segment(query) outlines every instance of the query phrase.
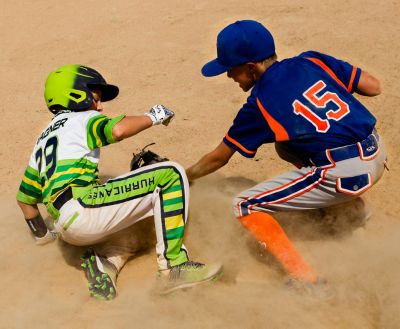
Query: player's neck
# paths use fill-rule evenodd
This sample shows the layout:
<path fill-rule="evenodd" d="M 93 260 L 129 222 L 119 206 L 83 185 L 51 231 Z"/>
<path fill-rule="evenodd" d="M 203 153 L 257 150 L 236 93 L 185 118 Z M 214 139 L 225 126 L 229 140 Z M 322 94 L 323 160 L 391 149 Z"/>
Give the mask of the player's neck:
<path fill-rule="evenodd" d="M 255 79 L 256 81 L 260 79 L 263 74 L 275 63 L 277 59 L 275 58 L 270 58 L 260 62 L 256 63 L 255 71 L 254 73 Z"/>

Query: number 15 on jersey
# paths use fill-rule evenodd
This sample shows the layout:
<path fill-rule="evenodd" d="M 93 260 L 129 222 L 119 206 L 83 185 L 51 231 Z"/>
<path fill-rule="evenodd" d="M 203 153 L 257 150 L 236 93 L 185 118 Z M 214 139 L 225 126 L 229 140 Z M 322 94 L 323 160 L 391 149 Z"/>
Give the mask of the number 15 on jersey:
<path fill-rule="evenodd" d="M 312 124 L 313 124 L 317 131 L 324 133 L 328 131 L 330 127 L 329 120 L 333 120 L 338 121 L 347 115 L 350 111 L 348 104 L 341 100 L 337 94 L 332 92 L 326 91 L 320 96 L 317 95 L 327 86 L 321 79 L 303 93 L 303 96 L 315 107 L 314 111 L 309 107 L 302 103 L 297 99 L 292 103 L 294 112 L 296 115 L 300 115 Z M 317 113 L 318 109 L 326 109 L 326 119 L 321 118 Z M 328 107 L 332 102 L 336 105 L 335 109 L 331 109 Z"/>

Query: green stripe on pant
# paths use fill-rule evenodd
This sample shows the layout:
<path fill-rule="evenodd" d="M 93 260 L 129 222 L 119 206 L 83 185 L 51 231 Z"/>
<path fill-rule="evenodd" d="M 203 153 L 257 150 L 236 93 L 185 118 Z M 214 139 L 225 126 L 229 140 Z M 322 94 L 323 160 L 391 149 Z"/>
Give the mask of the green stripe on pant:
<path fill-rule="evenodd" d="M 177 174 L 172 185 L 170 187 L 162 189 L 162 213 L 164 218 L 165 232 L 165 239 L 167 243 L 165 252 L 165 256 L 169 261 L 169 265 L 172 266 L 180 265 L 188 260 L 187 253 L 182 247 L 186 219 L 185 216 L 185 202 L 186 204 L 183 182 L 180 175 Z"/>
<path fill-rule="evenodd" d="M 145 196 L 153 193 L 157 187 L 161 187 L 160 194 L 160 214 L 154 214 L 156 221 L 160 216 L 161 224 L 163 230 L 162 234 L 156 234 L 159 238 L 162 236 L 164 248 L 163 254 L 169 266 L 173 266 L 181 264 L 187 261 L 188 257 L 186 251 L 182 245 L 186 218 L 186 202 L 183 179 L 177 167 L 159 164 L 161 165 L 139 172 L 132 172 L 132 174 L 124 177 L 113 179 L 102 185 L 94 186 L 86 196 L 79 200 L 84 207 L 91 208 L 95 208 L 128 202 L 131 200 L 137 200 Z"/>

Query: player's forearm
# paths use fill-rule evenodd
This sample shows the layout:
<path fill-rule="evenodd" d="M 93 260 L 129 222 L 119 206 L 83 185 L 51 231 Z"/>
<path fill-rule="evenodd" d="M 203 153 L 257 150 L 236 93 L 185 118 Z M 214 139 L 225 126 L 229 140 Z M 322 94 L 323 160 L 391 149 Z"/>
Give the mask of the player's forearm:
<path fill-rule="evenodd" d="M 123 119 L 114 126 L 112 130 L 112 134 L 114 139 L 119 141 L 129 137 L 133 136 L 142 131 L 152 126 L 152 121 L 149 117 L 145 115 L 139 116 L 128 116 Z"/>
<path fill-rule="evenodd" d="M 22 203 L 24 202 L 17 201 L 18 205 L 23 213 L 25 219 L 31 219 L 37 217 L 40 213 L 38 208 L 37 205 L 33 205 Z"/>
<path fill-rule="evenodd" d="M 197 162 L 197 163 L 190 167 L 186 170 L 187 176 L 189 181 L 192 181 L 196 179 L 207 175 L 213 172 L 214 172 L 226 164 L 226 162 L 211 157 L 207 155 L 206 155 Z"/>
<path fill-rule="evenodd" d="M 197 163 L 187 169 L 186 171 L 189 181 L 192 181 L 196 179 L 204 176 L 214 172 L 225 165 L 229 160 L 235 151 L 226 145 L 226 144 L 222 142 L 216 149 L 202 157 Z"/>
<path fill-rule="evenodd" d="M 235 152 L 233 149 L 228 146 L 222 141 L 214 150 L 204 156 L 195 164 L 187 169 L 186 171 L 189 181 L 192 181 L 196 179 L 204 176 L 214 172 L 228 163 L 230 159 Z"/>
<path fill-rule="evenodd" d="M 19 201 L 18 200 L 18 204 L 23 213 L 25 219 L 33 235 L 37 238 L 42 238 L 47 234 L 48 230 L 48 229 L 41 215 L 37 206 L 38 205 L 31 205 L 23 203 Z"/>

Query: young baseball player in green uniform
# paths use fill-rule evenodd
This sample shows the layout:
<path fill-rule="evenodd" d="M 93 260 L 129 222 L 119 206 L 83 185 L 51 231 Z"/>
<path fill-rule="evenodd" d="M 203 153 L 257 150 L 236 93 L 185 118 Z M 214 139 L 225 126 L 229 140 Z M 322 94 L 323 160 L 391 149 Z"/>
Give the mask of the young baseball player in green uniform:
<path fill-rule="evenodd" d="M 230 24 L 221 31 L 217 38 L 217 58 L 203 66 L 202 73 L 205 77 L 215 76 L 226 72 L 228 77 L 237 82 L 242 90 L 251 92 L 222 141 L 214 150 L 206 154 L 186 171 L 191 181 L 215 171 L 226 164 L 236 151 L 247 158 L 254 157 L 259 147 L 266 143 L 275 143 L 279 156 L 296 165 L 296 169 L 260 183 L 237 195 L 233 203 L 233 209 L 237 218 L 280 263 L 295 281 L 314 286 L 322 281 L 317 273 L 296 251 L 287 236 L 273 216 L 274 212 L 323 208 L 355 200 L 377 182 L 384 172 L 386 155 L 382 139 L 375 130 L 376 118 L 351 94 L 356 93 L 372 97 L 380 93 L 380 82 L 367 72 L 348 63 L 315 51 L 307 51 L 295 57 L 277 61 L 273 36 L 261 23 L 250 20 L 243 20 Z"/>
<path fill-rule="evenodd" d="M 55 116 L 40 135 L 36 142 L 17 195 L 18 203 L 37 243 L 44 244 L 53 240 L 59 235 L 65 242 L 78 246 L 95 244 L 104 240 L 113 233 L 124 229 L 149 216 L 154 216 L 157 242 L 156 247 L 158 265 L 163 293 L 214 279 L 221 273 L 221 265 L 207 265 L 189 260 L 187 250 L 183 244 L 184 230 L 188 215 L 189 187 L 185 172 L 181 166 L 171 161 L 146 166 L 108 181 L 104 184 L 99 184 L 98 167 L 101 147 L 120 141 L 158 124 L 168 125 L 175 113 L 161 105 L 156 105 L 143 115 L 133 116 L 121 115 L 111 119 L 101 113 L 103 108 L 102 103 L 114 99 L 119 93 L 118 87 L 107 83 L 96 70 L 80 65 L 69 65 L 58 68 L 49 75 L 45 87 L 45 98 L 48 108 Z M 89 283 L 89 289 L 92 295 L 100 299 L 113 299 L 116 294 L 115 281 L 118 273 L 124 264 L 116 257 L 105 258 L 90 249 L 84 255 L 82 265 Z M 37 203 L 43 203 L 54 220 L 55 231 L 49 231 L 37 207 Z"/>

